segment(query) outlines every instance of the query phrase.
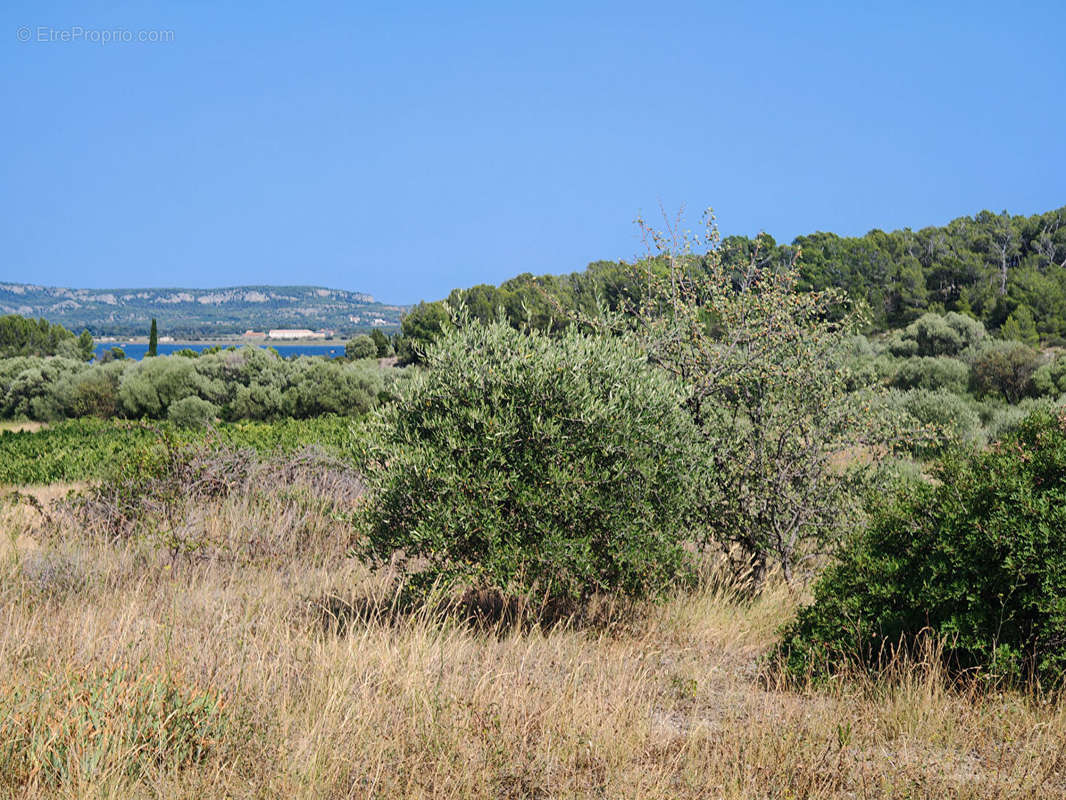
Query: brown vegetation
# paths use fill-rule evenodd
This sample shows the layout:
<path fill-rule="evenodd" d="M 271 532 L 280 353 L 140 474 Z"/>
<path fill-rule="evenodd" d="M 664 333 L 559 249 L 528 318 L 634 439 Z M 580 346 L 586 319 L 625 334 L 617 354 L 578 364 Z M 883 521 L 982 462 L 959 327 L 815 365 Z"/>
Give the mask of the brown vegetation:
<path fill-rule="evenodd" d="M 213 541 L 280 542 L 300 529 L 299 547 L 246 548 L 237 560 L 216 549 L 175 555 L 145 536 L 109 541 L 53 506 L 51 527 L 25 506 L 5 508 L 0 519 L 6 541 L 0 590 L 0 708 L 71 669 L 79 675 L 125 674 L 135 689 L 141 676 L 165 676 L 189 696 L 221 697 L 226 721 L 198 759 L 149 758 L 131 785 L 128 752 L 118 750 L 94 769 L 77 769 L 58 785 L 44 772 L 18 772 L 0 744 L 0 791 L 15 797 L 482 797 L 486 798 L 627 797 L 671 798 L 998 797 L 1053 798 L 1066 793 L 1066 709 L 1018 694 L 984 694 L 974 687 L 952 686 L 929 664 L 902 666 L 894 680 L 873 683 L 857 679 L 799 691 L 785 689 L 760 671 L 760 660 L 797 601 L 779 582 L 745 602 L 709 573 L 701 590 L 642 608 L 623 625 L 606 613 L 592 626 L 475 626 L 426 612 L 362 615 L 342 625 L 336 610 L 389 602 L 390 588 L 342 554 L 349 524 L 300 502 L 295 479 L 287 492 L 273 489 L 273 500 L 245 489 L 186 509 Z M 87 713 L 61 704 L 48 710 L 52 721 Z M 94 703 L 90 694 L 71 694 L 68 703 Z"/>
<path fill-rule="evenodd" d="M 2 420 L 0 423 L 0 432 L 6 431 L 17 432 L 24 431 L 35 432 L 47 426 L 44 422 L 22 420 L 24 421 Z"/>

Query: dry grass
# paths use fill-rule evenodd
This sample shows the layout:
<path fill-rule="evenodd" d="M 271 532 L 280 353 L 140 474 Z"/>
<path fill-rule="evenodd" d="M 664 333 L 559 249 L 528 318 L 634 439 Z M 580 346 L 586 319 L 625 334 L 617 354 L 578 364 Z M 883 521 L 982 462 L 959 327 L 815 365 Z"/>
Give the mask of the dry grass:
<path fill-rule="evenodd" d="M 0 558 L 0 686 L 26 684 L 55 665 L 96 674 L 122 667 L 129 674 L 180 676 L 181 686 L 221 695 L 234 723 L 224 744 L 186 768 L 154 760 L 134 785 L 121 764 L 105 765 L 94 778 L 53 787 L 33 778 L 14 784 L 0 762 L 0 793 L 15 797 L 554 798 L 1060 798 L 1066 795 L 1066 708 L 1024 697 L 947 688 L 936 669 L 915 664 L 890 683 L 853 681 L 806 691 L 779 690 L 759 676 L 758 662 L 796 602 L 780 585 L 749 603 L 713 586 L 643 609 L 624 626 L 481 630 L 426 614 L 382 616 L 341 626 L 323 610 L 383 592 L 382 582 L 346 558 L 333 542 L 347 536 L 346 524 L 331 517 L 312 522 L 305 507 L 283 497 L 271 504 L 237 495 L 200 507 L 196 518 L 221 542 L 253 537 L 270 542 L 303 525 L 299 548 L 264 548 L 257 558 L 173 557 L 146 538 L 109 543 L 61 517 L 50 532 L 23 506 L 1 512 L 6 551 Z"/>
<path fill-rule="evenodd" d="M 46 423 L 34 421 L 22 421 L 4 420 L 0 422 L 0 432 L 6 431 L 19 432 L 23 431 L 32 432 L 36 432 L 47 427 Z"/>

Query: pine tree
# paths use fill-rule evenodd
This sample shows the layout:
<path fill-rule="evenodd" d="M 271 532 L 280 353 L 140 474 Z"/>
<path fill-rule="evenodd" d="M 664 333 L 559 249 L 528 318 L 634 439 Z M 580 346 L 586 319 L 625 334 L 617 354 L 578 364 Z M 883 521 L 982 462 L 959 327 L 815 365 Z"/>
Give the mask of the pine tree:
<path fill-rule="evenodd" d="M 158 343 L 157 321 L 152 317 L 150 330 L 148 347 L 146 357 L 153 357 L 157 355 Z"/>
<path fill-rule="evenodd" d="M 84 329 L 77 339 L 79 353 L 83 361 L 87 361 L 93 358 L 94 344 L 93 338 L 87 329 Z"/>
<path fill-rule="evenodd" d="M 388 339 L 380 329 L 374 328 L 370 335 L 373 340 L 376 347 L 376 356 L 379 358 L 387 357 L 390 353 L 391 349 Z"/>

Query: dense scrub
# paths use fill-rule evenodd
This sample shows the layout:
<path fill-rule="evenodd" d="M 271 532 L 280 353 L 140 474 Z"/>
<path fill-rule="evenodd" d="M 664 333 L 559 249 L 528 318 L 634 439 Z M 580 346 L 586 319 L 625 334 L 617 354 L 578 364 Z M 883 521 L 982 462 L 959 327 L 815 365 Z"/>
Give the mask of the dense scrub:
<path fill-rule="evenodd" d="M 874 476 L 858 460 L 842 461 L 841 452 L 863 448 L 890 453 L 911 434 L 909 420 L 883 401 L 883 388 L 849 361 L 856 343 L 852 334 L 863 318 L 838 291 L 796 292 L 799 274 L 794 264 L 776 271 L 763 268 L 756 254 L 739 274 L 722 257 L 714 215 L 705 216 L 706 230 L 700 238 L 658 231 L 638 220 L 668 274 L 649 273 L 641 301 L 607 316 L 609 331 L 634 333 L 652 364 L 681 381 L 685 392 L 683 407 L 699 431 L 708 476 L 698 501 L 702 532 L 696 542 L 720 546 L 737 556 L 736 567 L 759 585 L 775 563 L 790 583 L 821 552 L 832 548 L 841 532 L 853 524 L 864 484 Z M 689 269 L 687 255 L 705 246 L 701 270 Z"/>
<path fill-rule="evenodd" d="M 900 409 L 933 432 L 933 439 L 917 442 L 912 451 L 923 459 L 959 445 L 986 444 L 1010 432 L 1033 408 L 1061 406 L 1066 398 L 1066 356 L 1056 347 L 1041 352 L 1024 343 L 991 338 L 981 323 L 960 314 L 942 315 L 928 314 L 889 336 L 874 339 L 855 349 L 849 364 L 854 371 L 869 375 L 895 390 L 887 398 L 892 407 Z"/>
<path fill-rule="evenodd" d="M 325 414 L 359 416 L 371 410 L 390 394 L 402 373 L 369 360 L 344 362 L 309 356 L 286 360 L 268 350 L 246 347 L 188 357 L 184 354 L 133 361 L 121 359 L 92 364 L 77 359 L 28 357 L 0 359 L 0 418 L 25 418 L 46 421 L 85 416 L 163 419 L 169 417 L 186 426 L 217 418 L 229 421 L 312 417 Z M 366 344 L 374 347 L 374 341 L 366 336 Z"/>
<path fill-rule="evenodd" d="M 986 451 L 947 457 L 934 468 L 935 482 L 915 481 L 876 505 L 871 522 L 847 546 L 814 586 L 814 604 L 802 610 L 784 636 L 783 653 L 793 673 L 836 671 L 856 664 L 880 670 L 893 658 L 896 649 L 912 650 L 926 633 L 940 639 L 949 669 L 974 671 L 1013 682 L 1038 682 L 1051 689 L 1060 686 L 1066 675 L 1066 418 L 1042 411 L 1029 416 L 1013 434 Z"/>

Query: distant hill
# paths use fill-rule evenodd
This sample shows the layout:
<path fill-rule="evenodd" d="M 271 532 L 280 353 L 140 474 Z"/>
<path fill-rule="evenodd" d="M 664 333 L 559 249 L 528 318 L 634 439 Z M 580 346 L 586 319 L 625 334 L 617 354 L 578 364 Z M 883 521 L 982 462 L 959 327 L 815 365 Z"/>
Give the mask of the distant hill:
<path fill-rule="evenodd" d="M 157 318 L 161 335 L 177 338 L 198 338 L 240 333 L 250 329 L 260 331 L 271 328 L 333 329 L 337 334 L 349 334 L 378 327 L 387 332 L 397 331 L 405 306 L 381 304 L 368 294 L 311 286 L 243 286 L 214 289 L 164 288 L 120 289 L 79 289 L 0 282 L 0 314 L 17 314 L 28 317 L 42 317 L 76 332 L 87 329 L 96 337 L 146 335 L 152 317 Z"/>

